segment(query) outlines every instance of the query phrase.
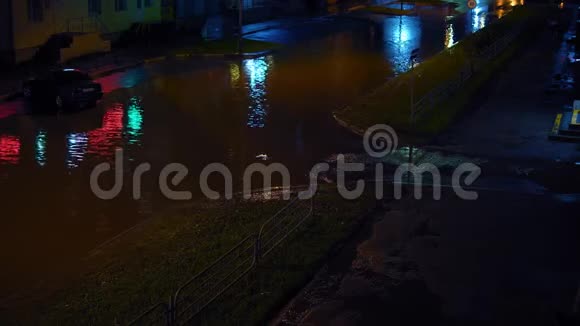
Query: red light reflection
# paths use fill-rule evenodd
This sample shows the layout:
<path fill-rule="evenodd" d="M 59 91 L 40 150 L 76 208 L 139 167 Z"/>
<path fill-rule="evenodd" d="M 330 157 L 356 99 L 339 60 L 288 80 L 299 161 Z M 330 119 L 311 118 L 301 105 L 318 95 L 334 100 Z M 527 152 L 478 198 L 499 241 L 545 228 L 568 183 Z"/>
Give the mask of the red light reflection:
<path fill-rule="evenodd" d="M 21 145 L 20 140 L 17 136 L 2 135 L 0 138 L 0 164 L 18 164 L 20 159 L 20 149 Z"/>
<path fill-rule="evenodd" d="M 124 105 L 120 103 L 116 103 L 109 107 L 103 117 L 102 127 L 89 132 L 88 135 L 88 152 L 103 157 L 113 157 L 114 155 L 117 143 L 122 139 L 122 135 L 124 111 Z"/>

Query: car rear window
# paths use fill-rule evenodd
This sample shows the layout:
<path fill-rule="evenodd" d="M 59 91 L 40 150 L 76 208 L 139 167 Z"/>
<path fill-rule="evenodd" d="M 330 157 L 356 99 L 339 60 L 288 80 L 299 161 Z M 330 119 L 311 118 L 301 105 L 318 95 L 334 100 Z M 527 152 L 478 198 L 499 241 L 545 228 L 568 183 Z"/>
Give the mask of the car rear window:
<path fill-rule="evenodd" d="M 73 82 L 78 81 L 84 81 L 92 79 L 86 74 L 78 71 L 60 71 L 53 74 L 55 81 L 65 83 Z"/>

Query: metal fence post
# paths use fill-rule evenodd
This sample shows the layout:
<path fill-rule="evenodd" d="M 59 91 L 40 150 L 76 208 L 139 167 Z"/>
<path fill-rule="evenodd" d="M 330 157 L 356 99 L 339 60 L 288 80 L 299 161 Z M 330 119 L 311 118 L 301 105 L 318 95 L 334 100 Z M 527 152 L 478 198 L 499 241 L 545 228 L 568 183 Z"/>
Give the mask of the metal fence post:
<path fill-rule="evenodd" d="M 311 199 L 311 210 L 312 208 L 311 216 L 315 216 L 315 197 L 317 196 L 313 195 Z"/>
<path fill-rule="evenodd" d="M 169 300 L 169 304 L 168 313 L 169 311 L 168 318 L 169 317 L 167 322 L 168 326 L 172 326 L 177 324 L 176 320 L 177 312 L 177 307 L 176 297 L 175 295 L 171 295 Z"/>
<path fill-rule="evenodd" d="M 173 324 L 173 297 L 171 294 L 169 297 L 169 304 L 167 307 L 167 316 L 165 316 L 167 326 L 172 326 Z"/>
<path fill-rule="evenodd" d="M 254 247 L 254 260 L 253 264 L 256 265 L 258 264 L 261 258 L 261 245 L 262 241 L 261 236 L 259 233 L 256 238 L 255 244 Z"/>

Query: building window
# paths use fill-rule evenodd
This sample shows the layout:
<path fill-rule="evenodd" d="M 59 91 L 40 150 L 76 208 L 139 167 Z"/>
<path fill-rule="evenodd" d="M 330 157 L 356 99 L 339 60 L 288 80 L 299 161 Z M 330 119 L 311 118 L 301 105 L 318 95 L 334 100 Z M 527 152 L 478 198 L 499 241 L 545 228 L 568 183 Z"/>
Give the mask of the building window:
<path fill-rule="evenodd" d="M 153 0 L 144 0 L 145 4 L 146 9 L 147 8 L 152 7 L 153 3 Z"/>
<path fill-rule="evenodd" d="M 102 5 L 101 0 L 88 0 L 88 8 L 89 16 L 96 16 L 101 14 L 102 12 Z"/>
<path fill-rule="evenodd" d="M 142 8 L 142 0 L 137 0 L 137 8 L 140 9 Z"/>
<path fill-rule="evenodd" d="M 28 0 L 28 17 L 29 21 L 34 22 L 41 22 L 43 19 L 43 7 L 44 1 L 42 0 Z"/>
<path fill-rule="evenodd" d="M 115 10 L 118 11 L 123 11 L 127 10 L 127 0 L 115 0 Z"/>

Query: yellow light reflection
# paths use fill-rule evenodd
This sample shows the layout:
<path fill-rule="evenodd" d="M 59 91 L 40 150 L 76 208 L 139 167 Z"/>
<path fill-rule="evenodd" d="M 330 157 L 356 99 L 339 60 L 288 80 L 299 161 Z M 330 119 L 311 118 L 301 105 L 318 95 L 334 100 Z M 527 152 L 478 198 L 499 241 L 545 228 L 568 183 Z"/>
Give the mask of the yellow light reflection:
<path fill-rule="evenodd" d="M 240 67 L 239 65 L 235 63 L 231 63 L 230 66 L 230 75 L 231 85 L 237 86 L 239 82 L 241 74 L 240 71 Z"/>
<path fill-rule="evenodd" d="M 445 46 L 446 48 L 450 48 L 456 44 L 456 43 L 454 40 L 454 27 L 452 23 L 451 23 L 447 25 L 445 39 Z"/>

